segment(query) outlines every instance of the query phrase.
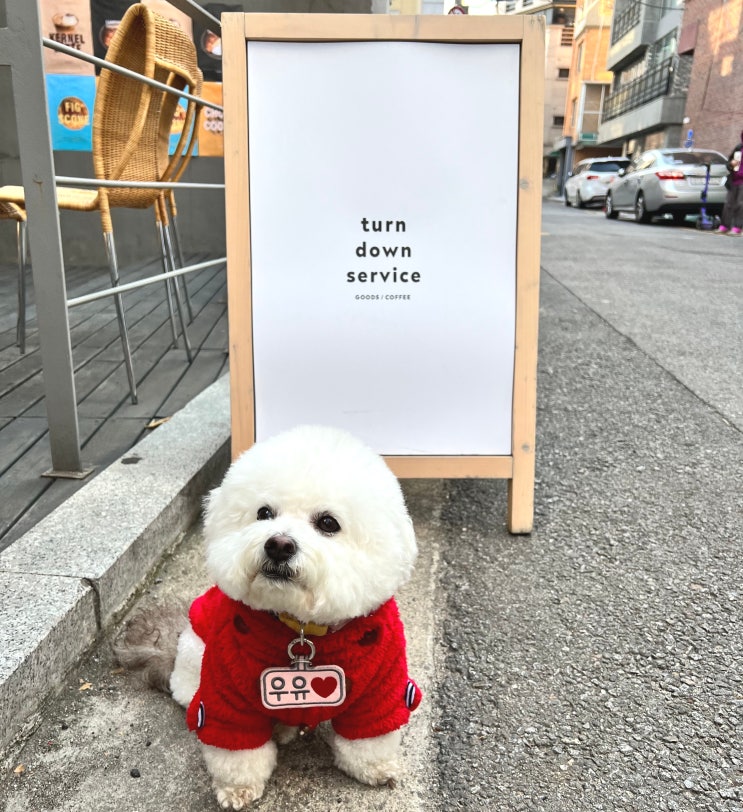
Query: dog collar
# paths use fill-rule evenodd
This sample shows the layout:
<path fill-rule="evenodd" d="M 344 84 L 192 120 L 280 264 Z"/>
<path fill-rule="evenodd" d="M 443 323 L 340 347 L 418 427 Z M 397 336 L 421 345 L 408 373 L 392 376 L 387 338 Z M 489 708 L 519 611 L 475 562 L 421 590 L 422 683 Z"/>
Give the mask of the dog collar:
<path fill-rule="evenodd" d="M 328 632 L 333 633 L 338 631 L 347 625 L 350 621 L 347 620 L 331 626 L 315 624 L 311 622 L 303 623 L 291 614 L 283 612 L 278 614 L 274 613 L 279 620 L 294 631 L 301 634 L 303 633 L 312 636 L 325 636 Z"/>
<path fill-rule="evenodd" d="M 277 615 L 279 620 L 294 631 L 300 633 L 303 628 L 304 634 L 315 636 L 325 636 L 331 628 L 326 625 L 320 625 L 309 622 L 304 624 L 290 614 L 284 612 Z"/>

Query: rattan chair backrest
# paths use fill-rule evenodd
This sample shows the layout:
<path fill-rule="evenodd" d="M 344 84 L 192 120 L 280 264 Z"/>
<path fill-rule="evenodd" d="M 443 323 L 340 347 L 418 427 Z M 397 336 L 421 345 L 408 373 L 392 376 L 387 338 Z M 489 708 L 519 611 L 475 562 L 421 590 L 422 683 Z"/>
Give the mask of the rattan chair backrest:
<path fill-rule="evenodd" d="M 172 179 L 190 157 L 196 141 L 199 106 L 190 101 L 183 117 L 183 129 L 175 155 L 169 157 L 169 147 L 174 118 L 181 109 L 178 96 L 151 87 L 135 79 L 103 69 L 99 80 L 93 122 L 93 158 L 96 177 L 103 179 L 148 182 Z M 184 31 L 142 4 L 135 4 L 127 10 L 109 46 L 107 60 L 147 77 L 196 95 L 201 94 L 202 74 L 198 67 L 195 45 Z M 106 221 L 108 207 L 146 208 L 154 204 L 160 194 L 156 189 L 100 189 L 102 215 Z"/>

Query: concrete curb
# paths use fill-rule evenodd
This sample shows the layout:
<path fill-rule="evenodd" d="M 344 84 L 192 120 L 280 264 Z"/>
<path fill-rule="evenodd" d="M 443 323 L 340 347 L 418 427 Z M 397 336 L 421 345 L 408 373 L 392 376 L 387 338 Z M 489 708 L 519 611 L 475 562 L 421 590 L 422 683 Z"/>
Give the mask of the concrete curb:
<path fill-rule="evenodd" d="M 122 608 L 168 548 L 199 518 L 202 496 L 220 480 L 229 463 L 229 378 L 224 376 L 194 400 L 0 554 L 0 588 L 4 597 L 0 609 L 0 752 L 23 730 L 49 693 L 61 683 L 66 673 Z"/>

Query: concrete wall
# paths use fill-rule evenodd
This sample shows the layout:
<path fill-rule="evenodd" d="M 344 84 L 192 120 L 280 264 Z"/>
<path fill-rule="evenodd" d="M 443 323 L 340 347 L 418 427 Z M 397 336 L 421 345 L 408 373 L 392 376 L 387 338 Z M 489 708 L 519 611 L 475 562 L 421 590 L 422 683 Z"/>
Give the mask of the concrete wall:
<path fill-rule="evenodd" d="M 215 191 L 185 190 L 178 194 L 179 224 L 185 251 L 205 251 L 214 256 L 222 256 L 225 252 L 224 236 L 225 226 L 223 194 Z M 105 264 L 99 216 L 95 213 L 61 212 L 60 219 L 66 264 Z M 114 228 L 120 263 L 127 264 L 149 259 L 159 251 L 155 236 L 154 215 L 152 211 L 114 210 Z M 0 185 L 21 183 L 18 142 L 9 69 L 0 67 Z M 364 13 L 386 11 L 386 0 L 242 0 L 245 11 Z M 91 153 L 55 152 L 55 167 L 58 175 L 94 177 Z M 224 182 L 222 158 L 196 158 L 191 161 L 183 180 L 220 183 Z M 13 222 L 0 220 L 0 263 L 16 262 L 15 228 Z M 0 25 L 5 21 L 0 15 Z"/>

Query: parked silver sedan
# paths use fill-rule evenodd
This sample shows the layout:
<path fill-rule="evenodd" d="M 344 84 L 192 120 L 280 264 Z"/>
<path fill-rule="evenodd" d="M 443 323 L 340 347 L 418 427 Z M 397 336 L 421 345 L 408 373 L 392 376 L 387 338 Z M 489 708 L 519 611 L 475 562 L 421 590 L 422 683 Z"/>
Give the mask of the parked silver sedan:
<path fill-rule="evenodd" d="M 725 155 L 713 150 L 668 149 L 647 150 L 634 159 L 625 171 L 621 171 L 609 187 L 605 203 L 605 214 L 607 218 L 616 219 L 620 211 L 632 212 L 637 222 L 648 223 L 656 216 L 670 214 L 676 224 L 681 224 L 687 215 L 700 213 L 708 165 L 710 174 L 705 209 L 707 215 L 720 215 L 726 196 L 725 182 L 728 174 Z"/>

